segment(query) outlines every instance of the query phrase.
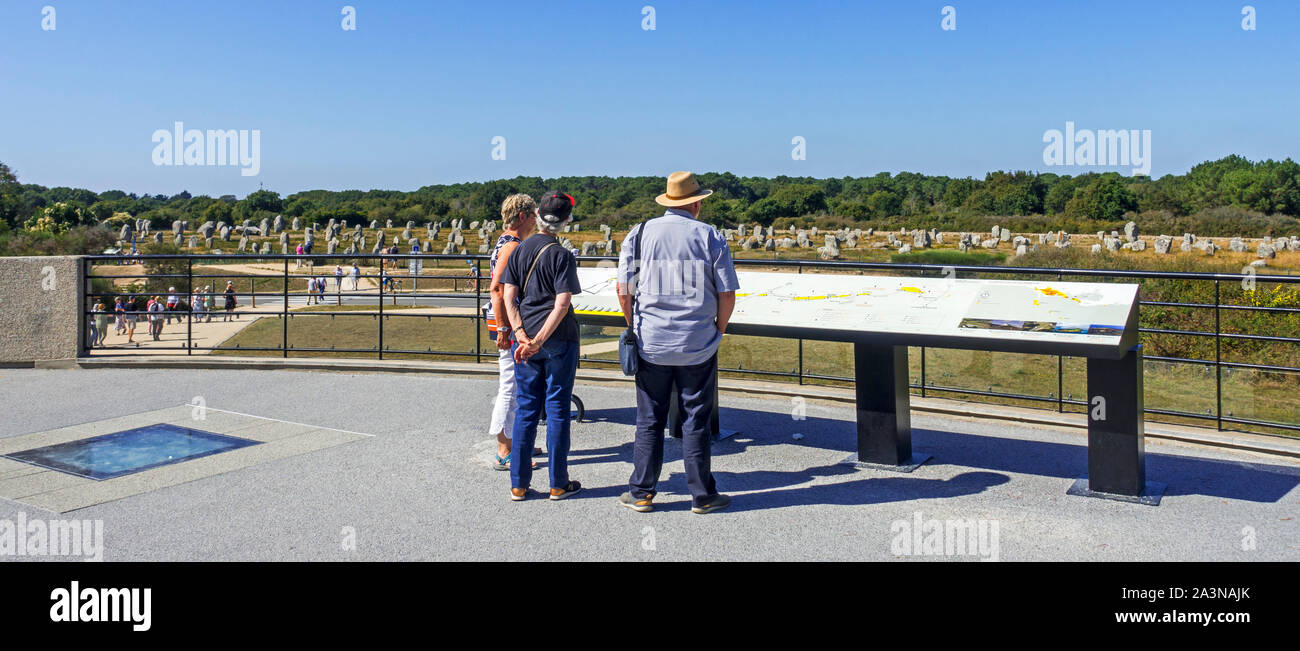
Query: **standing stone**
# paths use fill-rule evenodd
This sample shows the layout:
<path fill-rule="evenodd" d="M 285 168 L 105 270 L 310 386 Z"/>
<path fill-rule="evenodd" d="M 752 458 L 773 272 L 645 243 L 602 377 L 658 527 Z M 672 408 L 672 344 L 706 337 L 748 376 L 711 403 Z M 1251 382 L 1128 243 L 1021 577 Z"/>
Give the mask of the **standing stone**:
<path fill-rule="evenodd" d="M 175 246 L 179 247 L 183 246 L 184 238 L 182 234 L 178 233 L 174 237 L 174 242 Z"/>
<path fill-rule="evenodd" d="M 155 244 L 163 244 L 163 235 L 161 232 L 153 233 L 153 240 Z"/>
<path fill-rule="evenodd" d="M 1164 254 L 1168 254 L 1171 248 L 1172 242 L 1172 238 L 1167 236 L 1161 235 L 1154 240 L 1154 249 L 1155 253 L 1163 255 Z"/>
<path fill-rule="evenodd" d="M 381 248 L 385 246 L 386 242 L 386 231 L 382 230 L 378 230 L 376 236 L 376 247 Z"/>
<path fill-rule="evenodd" d="M 133 224 L 129 221 L 124 223 L 119 233 L 119 240 L 126 241 L 130 240 L 134 229 Z"/>
<path fill-rule="evenodd" d="M 1124 227 L 1124 239 L 1128 242 L 1132 242 L 1136 241 L 1139 235 L 1137 226 L 1135 222 L 1129 220 Z"/>
<path fill-rule="evenodd" d="M 198 245 L 198 239 L 196 235 L 191 235 L 188 240 L 188 248 L 196 248 Z"/>
<path fill-rule="evenodd" d="M 178 220 L 174 220 L 172 224 L 172 232 L 176 235 L 181 235 L 184 229 L 184 225 L 182 221 Z"/>
<path fill-rule="evenodd" d="M 328 241 L 327 248 L 327 253 L 332 254 L 336 253 L 339 242 L 338 238 L 332 238 Z"/>
<path fill-rule="evenodd" d="M 998 225 L 994 225 L 991 229 L 991 235 L 992 237 L 1000 240 L 1002 238 L 1000 237 L 1001 227 Z"/>
<path fill-rule="evenodd" d="M 1234 252 L 1247 252 L 1247 247 L 1243 240 L 1239 237 L 1232 237 L 1229 243 L 1230 250 Z"/>
<path fill-rule="evenodd" d="M 1256 251 L 1258 257 L 1264 259 L 1271 259 L 1275 257 L 1276 251 L 1272 245 L 1262 243 L 1258 245 Z"/>
<path fill-rule="evenodd" d="M 270 232 L 270 220 L 264 217 L 260 222 L 258 235 L 268 235 Z"/>
<path fill-rule="evenodd" d="M 301 226 L 300 218 L 294 217 L 291 223 L 291 230 L 295 231 L 300 230 Z"/>
<path fill-rule="evenodd" d="M 221 239 L 224 241 L 230 241 L 233 233 L 233 228 L 229 226 L 223 226 L 220 233 Z"/>
<path fill-rule="evenodd" d="M 393 228 L 393 220 L 391 219 L 387 219 L 386 222 L 386 228 Z"/>
<path fill-rule="evenodd" d="M 402 232 L 400 236 L 399 242 L 404 241 L 408 241 L 412 238 L 412 234 L 410 228 L 405 228 Z"/>
<path fill-rule="evenodd" d="M 1005 242 L 1010 242 L 1012 238 L 1012 232 L 1006 228 L 1002 228 L 999 234 L 1000 241 Z"/>
<path fill-rule="evenodd" d="M 372 219 L 370 223 L 370 224 L 369 228 L 374 229 L 378 228 L 378 221 Z"/>
<path fill-rule="evenodd" d="M 282 215 L 277 214 L 274 219 L 271 227 L 273 233 L 280 233 L 284 231 L 284 221 Z"/>
<path fill-rule="evenodd" d="M 242 252 L 246 250 L 249 242 L 249 239 L 247 235 L 241 235 L 237 249 L 237 251 Z"/>

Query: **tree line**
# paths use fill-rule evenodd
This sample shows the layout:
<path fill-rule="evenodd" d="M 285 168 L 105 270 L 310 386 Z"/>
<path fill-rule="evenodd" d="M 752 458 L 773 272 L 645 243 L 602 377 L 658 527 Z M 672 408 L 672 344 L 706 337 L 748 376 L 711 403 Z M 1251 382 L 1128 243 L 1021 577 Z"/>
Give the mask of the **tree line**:
<path fill-rule="evenodd" d="M 882 227 L 932 227 L 947 230 L 975 230 L 1000 221 L 1019 225 L 1021 231 L 1065 229 L 1076 233 L 1110 228 L 1130 218 L 1145 222 L 1144 231 L 1195 232 L 1204 235 L 1277 235 L 1295 232 L 1300 211 L 1300 165 L 1290 159 L 1254 161 L 1235 155 L 1199 164 L 1183 175 L 1125 177 L 1113 172 L 1074 175 L 995 170 L 982 179 L 883 172 L 871 177 L 740 177 L 728 172 L 698 174 L 701 186 L 716 190 L 701 218 L 718 226 L 756 223 L 783 227 L 790 224 L 831 226 L 866 224 Z M 661 176 L 616 177 L 519 177 L 481 182 L 429 185 L 410 192 L 389 190 L 305 191 L 283 196 L 271 190 L 257 190 L 241 199 L 233 195 L 213 197 L 182 192 L 170 196 L 21 184 L 10 167 L 0 162 L 0 238 L 24 237 L 26 242 L 59 237 L 100 225 L 113 227 L 128 219 L 148 219 L 154 229 L 168 229 L 174 220 L 188 220 L 193 228 L 206 221 L 234 223 L 283 215 L 311 224 L 346 218 L 350 223 L 393 220 L 397 224 L 461 218 L 476 220 L 497 218 L 501 200 L 517 191 L 539 196 L 550 189 L 561 188 L 576 198 L 578 219 L 622 228 L 662 211 L 652 200 L 665 186 Z"/>

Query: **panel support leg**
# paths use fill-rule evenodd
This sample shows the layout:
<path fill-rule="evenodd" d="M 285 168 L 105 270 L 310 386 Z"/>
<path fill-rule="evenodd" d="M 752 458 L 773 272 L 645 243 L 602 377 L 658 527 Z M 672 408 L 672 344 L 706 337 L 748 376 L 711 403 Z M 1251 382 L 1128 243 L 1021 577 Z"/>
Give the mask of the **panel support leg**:
<path fill-rule="evenodd" d="M 1139 345 L 1117 360 L 1089 358 L 1087 362 L 1088 414 L 1088 477 L 1075 482 L 1069 493 L 1154 505 L 1158 505 L 1165 486 L 1159 483 L 1146 481 L 1144 450 L 1144 413 L 1142 351 Z"/>
<path fill-rule="evenodd" d="M 929 459 L 930 455 L 914 453 L 912 449 L 910 419 L 910 401 L 908 375 L 908 351 L 906 346 L 879 345 L 854 342 L 855 370 L 856 418 L 858 453 L 844 461 L 855 466 L 906 472 L 911 472 Z"/>

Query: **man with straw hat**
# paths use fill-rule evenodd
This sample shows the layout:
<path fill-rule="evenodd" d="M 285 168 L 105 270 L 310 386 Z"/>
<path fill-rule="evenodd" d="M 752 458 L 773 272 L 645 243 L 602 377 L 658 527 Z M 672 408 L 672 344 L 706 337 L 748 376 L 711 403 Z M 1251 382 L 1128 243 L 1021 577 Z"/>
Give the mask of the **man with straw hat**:
<path fill-rule="evenodd" d="M 717 230 L 698 220 L 704 199 L 713 191 L 701 189 L 692 172 L 675 172 L 667 178 L 666 192 L 655 199 L 667 209 L 662 216 L 642 222 L 627 235 L 620 252 L 618 294 L 625 318 L 636 336 L 639 357 L 636 370 L 637 416 L 633 472 L 629 481 L 629 491 L 619 498 L 620 504 L 638 512 L 651 512 L 664 456 L 664 431 L 674 391 L 682 412 L 682 453 L 694 513 L 709 513 L 729 506 L 730 497 L 718 493 L 711 471 L 711 416 L 716 398 L 717 349 L 733 310 L 738 283 L 726 240 Z"/>

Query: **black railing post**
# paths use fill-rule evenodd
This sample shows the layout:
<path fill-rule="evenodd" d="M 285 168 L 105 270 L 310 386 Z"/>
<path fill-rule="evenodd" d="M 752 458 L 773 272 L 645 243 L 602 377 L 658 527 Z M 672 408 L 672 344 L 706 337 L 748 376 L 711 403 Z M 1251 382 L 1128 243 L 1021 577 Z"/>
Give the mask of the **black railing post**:
<path fill-rule="evenodd" d="M 1215 279 L 1215 361 L 1216 383 L 1216 424 L 1219 431 L 1223 430 L 1222 409 L 1222 374 L 1220 304 L 1221 302 L 1220 281 Z"/>
<path fill-rule="evenodd" d="M 383 360 L 383 328 L 384 322 L 383 309 L 384 287 L 385 281 L 384 270 L 384 266 L 381 258 L 381 262 L 378 292 L 378 359 Z"/>
<path fill-rule="evenodd" d="M 799 381 L 799 385 L 803 385 L 805 372 L 804 365 L 804 341 L 801 337 L 798 341 L 798 359 Z M 802 274 L 802 262 L 800 261 L 796 263 L 796 269 L 798 274 Z"/>
<path fill-rule="evenodd" d="M 1058 374 L 1058 383 L 1057 393 L 1058 413 L 1063 413 L 1064 409 L 1063 400 L 1063 356 L 1058 355 L 1058 366 L 1057 370 Z M 1058 282 L 1063 281 L 1063 274 L 1058 272 Z"/>
<path fill-rule="evenodd" d="M 920 349 L 920 373 L 921 397 L 926 397 L 926 347 L 922 346 Z"/>
<path fill-rule="evenodd" d="M 193 347 L 192 334 L 193 314 L 194 310 L 193 299 L 194 294 L 193 289 L 193 257 L 187 257 L 187 291 L 186 304 L 188 305 L 187 316 L 187 335 L 186 344 L 187 356 L 192 354 Z"/>
<path fill-rule="evenodd" d="M 282 357 L 287 358 L 288 345 L 287 344 L 287 328 L 289 305 L 289 258 L 285 256 L 283 271 L 282 300 Z"/>
<path fill-rule="evenodd" d="M 475 260 L 475 290 L 474 315 L 473 320 L 475 331 L 475 353 L 476 363 L 481 363 L 482 344 L 481 339 L 484 326 L 481 322 L 482 312 L 480 307 L 482 302 L 481 291 L 481 287 L 482 283 L 478 281 L 479 275 L 478 260 Z"/>

